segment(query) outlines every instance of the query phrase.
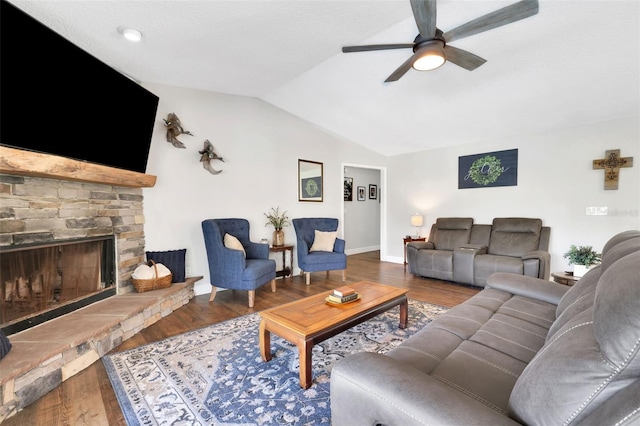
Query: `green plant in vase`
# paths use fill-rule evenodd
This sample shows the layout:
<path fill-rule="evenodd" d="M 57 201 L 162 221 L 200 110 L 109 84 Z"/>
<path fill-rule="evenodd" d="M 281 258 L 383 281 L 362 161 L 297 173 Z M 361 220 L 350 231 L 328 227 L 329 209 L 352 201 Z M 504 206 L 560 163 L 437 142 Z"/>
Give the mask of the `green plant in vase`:
<path fill-rule="evenodd" d="M 562 256 L 568 260 L 570 265 L 574 265 L 574 277 L 581 277 L 592 267 L 601 262 L 601 254 L 596 252 L 591 246 L 581 246 L 571 245 L 569 250 Z"/>
<path fill-rule="evenodd" d="M 289 224 L 288 220 L 289 220 L 288 216 L 286 215 L 287 211 L 280 213 L 278 206 L 276 209 L 272 208 L 270 213 L 264 213 L 268 220 L 265 226 L 269 226 L 270 225 L 274 227 L 273 240 L 273 246 L 284 246 L 284 231 L 281 229 Z"/>

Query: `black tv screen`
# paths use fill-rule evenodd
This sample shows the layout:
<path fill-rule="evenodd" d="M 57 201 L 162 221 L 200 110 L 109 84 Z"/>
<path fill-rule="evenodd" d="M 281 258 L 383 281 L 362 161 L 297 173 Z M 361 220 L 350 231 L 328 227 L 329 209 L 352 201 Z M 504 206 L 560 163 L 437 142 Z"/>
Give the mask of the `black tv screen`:
<path fill-rule="evenodd" d="M 5 0 L 0 0 L 0 65 L 0 144 L 11 147 L 56 155 L 128 170 L 145 173 L 158 102 L 157 96 L 127 77 L 78 47 Z"/>

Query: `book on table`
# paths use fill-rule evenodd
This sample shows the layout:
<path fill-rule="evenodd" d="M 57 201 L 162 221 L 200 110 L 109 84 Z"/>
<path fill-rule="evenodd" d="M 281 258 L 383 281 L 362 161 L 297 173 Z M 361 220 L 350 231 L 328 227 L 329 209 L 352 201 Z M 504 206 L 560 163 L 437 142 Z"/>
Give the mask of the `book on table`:
<path fill-rule="evenodd" d="M 328 301 L 334 303 L 340 304 L 341 303 L 347 303 L 358 299 L 359 297 L 358 293 L 353 293 L 343 296 L 337 296 L 334 294 L 329 295 L 327 298 Z"/>
<path fill-rule="evenodd" d="M 354 294 L 356 293 L 354 289 L 350 287 L 346 286 L 342 286 L 333 290 L 333 295 L 338 296 L 336 297 L 341 297 L 349 295 Z"/>

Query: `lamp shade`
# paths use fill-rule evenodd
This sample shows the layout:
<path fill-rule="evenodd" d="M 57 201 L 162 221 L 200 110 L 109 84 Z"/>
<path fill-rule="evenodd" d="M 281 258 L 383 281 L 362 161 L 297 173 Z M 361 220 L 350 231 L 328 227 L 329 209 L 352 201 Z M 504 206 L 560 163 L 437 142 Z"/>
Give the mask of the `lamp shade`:
<path fill-rule="evenodd" d="M 423 224 L 423 216 L 416 213 L 416 214 L 411 216 L 411 225 L 417 227 L 421 227 Z"/>

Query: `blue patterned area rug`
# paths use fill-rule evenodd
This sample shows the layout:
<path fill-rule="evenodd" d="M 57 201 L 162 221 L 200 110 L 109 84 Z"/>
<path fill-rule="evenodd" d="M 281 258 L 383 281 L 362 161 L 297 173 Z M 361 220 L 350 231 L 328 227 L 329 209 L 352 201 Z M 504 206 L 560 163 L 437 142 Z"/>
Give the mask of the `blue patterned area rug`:
<path fill-rule="evenodd" d="M 215 324 L 133 349 L 104 356 L 103 361 L 128 425 L 308 425 L 331 424 L 329 389 L 330 372 L 335 362 L 350 354 L 362 351 L 385 353 L 399 344 L 448 309 L 413 300 L 409 300 L 409 326 L 404 330 L 399 329 L 399 308 L 394 308 L 313 347 L 312 362 L 313 385 L 306 390 L 299 387 L 299 361 L 297 347 L 272 333 L 271 338 L 272 361 L 262 362 L 259 350 L 258 330 L 260 318 L 256 313 Z"/>

